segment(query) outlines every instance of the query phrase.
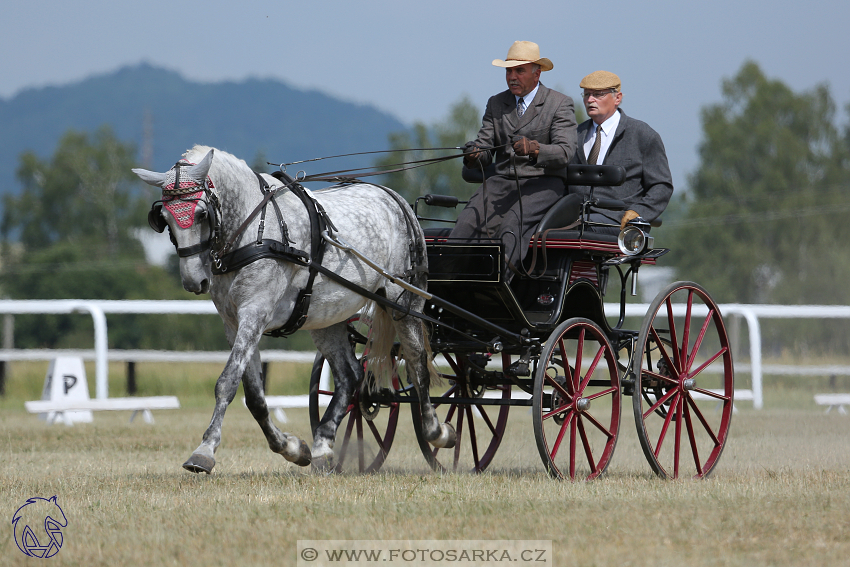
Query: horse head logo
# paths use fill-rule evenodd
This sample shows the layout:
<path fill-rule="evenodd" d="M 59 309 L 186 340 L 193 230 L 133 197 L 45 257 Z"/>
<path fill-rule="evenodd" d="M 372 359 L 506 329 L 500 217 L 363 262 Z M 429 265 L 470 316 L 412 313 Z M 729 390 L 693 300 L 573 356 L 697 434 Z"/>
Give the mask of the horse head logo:
<path fill-rule="evenodd" d="M 63 511 L 56 501 L 57 495 L 47 499 L 37 497 L 28 499 L 15 513 L 12 518 L 15 540 L 18 547 L 25 555 L 38 558 L 48 558 L 57 554 L 63 543 L 63 535 L 61 529 L 67 527 L 67 520 Z"/>

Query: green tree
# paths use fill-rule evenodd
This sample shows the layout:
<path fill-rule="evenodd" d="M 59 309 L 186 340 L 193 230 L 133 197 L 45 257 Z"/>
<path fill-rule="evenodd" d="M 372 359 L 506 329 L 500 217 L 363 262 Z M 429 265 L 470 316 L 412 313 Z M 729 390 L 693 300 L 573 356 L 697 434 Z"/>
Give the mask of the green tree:
<path fill-rule="evenodd" d="M 4 240 L 14 233 L 25 249 L 36 249 L 63 242 L 94 248 L 95 257 L 114 258 L 123 254 L 139 255 L 142 250 L 138 241 L 132 234 L 132 229 L 144 223 L 145 200 L 130 169 L 135 166 L 135 149 L 118 141 L 109 128 L 102 128 L 91 137 L 85 133 L 70 131 L 60 141 L 56 151 L 49 161 L 42 161 L 32 152 L 23 153 L 17 175 L 23 186 L 21 195 L 6 195 L 2 228 Z"/>
<path fill-rule="evenodd" d="M 91 135 L 70 131 L 61 139 L 53 156 L 43 161 L 30 151 L 22 155 L 18 175 L 24 189 L 19 196 L 6 195 L 2 223 L 3 251 L 1 281 L 3 296 L 20 299 L 186 299 L 178 278 L 159 267 L 147 264 L 142 246 L 135 236 L 137 229 L 148 230 L 146 218 L 151 196 L 131 171 L 136 164 L 134 147 L 118 141 L 107 127 Z M 222 348 L 226 344 L 220 326 L 206 325 L 199 329 L 198 321 L 171 321 L 163 326 L 163 317 L 124 316 L 109 318 L 110 346 L 124 348 L 172 348 L 203 343 L 209 348 Z M 18 316 L 15 322 L 15 338 L 17 347 L 91 347 L 92 322 L 80 316 Z"/>
<path fill-rule="evenodd" d="M 674 224 L 673 236 L 664 241 L 674 249 L 671 259 L 678 269 L 678 277 L 702 282 L 719 301 L 749 303 L 847 303 L 850 299 L 847 283 L 850 276 L 850 255 L 843 244 L 850 235 L 850 225 L 843 221 L 850 209 L 846 147 L 835 124 L 835 105 L 826 84 L 798 94 L 779 81 L 768 79 L 755 62 L 746 62 L 734 78 L 722 81 L 723 103 L 708 106 L 701 112 L 704 136 L 699 148 L 700 166 L 689 179 L 689 189 L 675 205 L 686 210 Z"/>
<path fill-rule="evenodd" d="M 390 148 L 394 150 L 404 150 L 412 148 L 456 148 L 475 138 L 480 127 L 483 110 L 477 109 L 468 97 L 464 97 L 456 103 L 452 105 L 446 118 L 433 124 L 429 127 L 420 122 L 415 123 L 412 129 L 393 133 L 389 137 Z M 462 162 L 456 159 L 381 176 L 381 183 L 397 191 L 411 203 L 417 198 L 430 193 L 453 195 L 462 200 L 468 199 L 476 189 L 475 185 L 464 182 L 461 177 Z M 420 151 L 399 151 L 388 154 L 377 161 L 376 166 L 385 169 L 394 169 L 393 164 L 437 157 L 443 155 L 456 155 L 460 153 L 456 150 L 442 151 Z M 457 214 L 438 210 L 423 211 L 428 216 L 442 216 L 452 219 Z"/>

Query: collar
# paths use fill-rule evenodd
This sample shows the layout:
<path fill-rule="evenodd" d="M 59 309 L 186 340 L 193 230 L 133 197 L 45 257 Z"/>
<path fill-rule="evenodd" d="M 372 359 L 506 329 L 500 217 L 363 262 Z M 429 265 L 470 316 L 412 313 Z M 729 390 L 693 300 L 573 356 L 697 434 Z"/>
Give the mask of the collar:
<path fill-rule="evenodd" d="M 525 105 L 526 109 L 529 108 L 540 87 L 540 83 L 538 82 L 534 89 L 526 95 L 522 97 L 514 95 L 515 101 L 515 105 L 518 104 L 520 98 L 522 98 Z"/>

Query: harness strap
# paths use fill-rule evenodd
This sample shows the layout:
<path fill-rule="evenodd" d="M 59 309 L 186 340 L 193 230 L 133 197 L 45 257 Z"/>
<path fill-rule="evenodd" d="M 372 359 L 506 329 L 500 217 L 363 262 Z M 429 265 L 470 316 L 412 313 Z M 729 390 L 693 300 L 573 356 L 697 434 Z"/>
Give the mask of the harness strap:
<path fill-rule="evenodd" d="M 237 270 L 258 260 L 267 258 L 287 260 L 300 265 L 307 265 L 309 261 L 309 255 L 302 250 L 296 249 L 278 241 L 264 238 L 259 244 L 251 244 L 233 251 L 221 258 L 222 267 L 213 266 L 212 271 L 216 276 L 231 271 Z"/>
<path fill-rule="evenodd" d="M 199 254 L 211 248 L 211 240 L 209 239 L 194 245 L 182 248 L 176 247 L 176 251 L 179 258 L 188 257 Z"/>
<path fill-rule="evenodd" d="M 298 196 L 307 210 L 311 229 L 310 234 L 310 261 L 307 265 L 309 272 L 308 280 L 305 286 L 299 292 L 289 319 L 280 328 L 265 333 L 270 336 L 279 337 L 290 335 L 302 327 L 307 320 L 314 282 L 324 254 L 325 244 L 320 234 L 329 226 L 333 227 L 321 204 L 309 196 L 303 186 L 284 172 L 276 172 L 272 175 L 290 184 L 290 190 Z"/>

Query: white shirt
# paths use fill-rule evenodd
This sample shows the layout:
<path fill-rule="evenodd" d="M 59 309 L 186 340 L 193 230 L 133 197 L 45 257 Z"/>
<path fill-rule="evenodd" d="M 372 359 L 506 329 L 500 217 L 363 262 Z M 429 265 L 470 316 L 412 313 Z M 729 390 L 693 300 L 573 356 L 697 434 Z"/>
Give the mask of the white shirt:
<path fill-rule="evenodd" d="M 523 114 L 527 110 L 534 98 L 539 88 L 539 81 L 536 87 L 526 95 L 522 97 L 515 95 L 515 102 L 517 106 L 519 103 L 519 99 L 523 97 L 523 107 L 524 105 Z"/>
<path fill-rule="evenodd" d="M 612 116 L 602 123 L 601 134 L 602 136 L 599 155 L 597 159 L 597 165 L 602 165 L 620 120 L 620 113 L 617 109 Z M 596 124 L 593 122 L 588 131 L 586 139 L 583 146 L 586 157 L 588 156 L 594 144 L 596 136 Z"/>

